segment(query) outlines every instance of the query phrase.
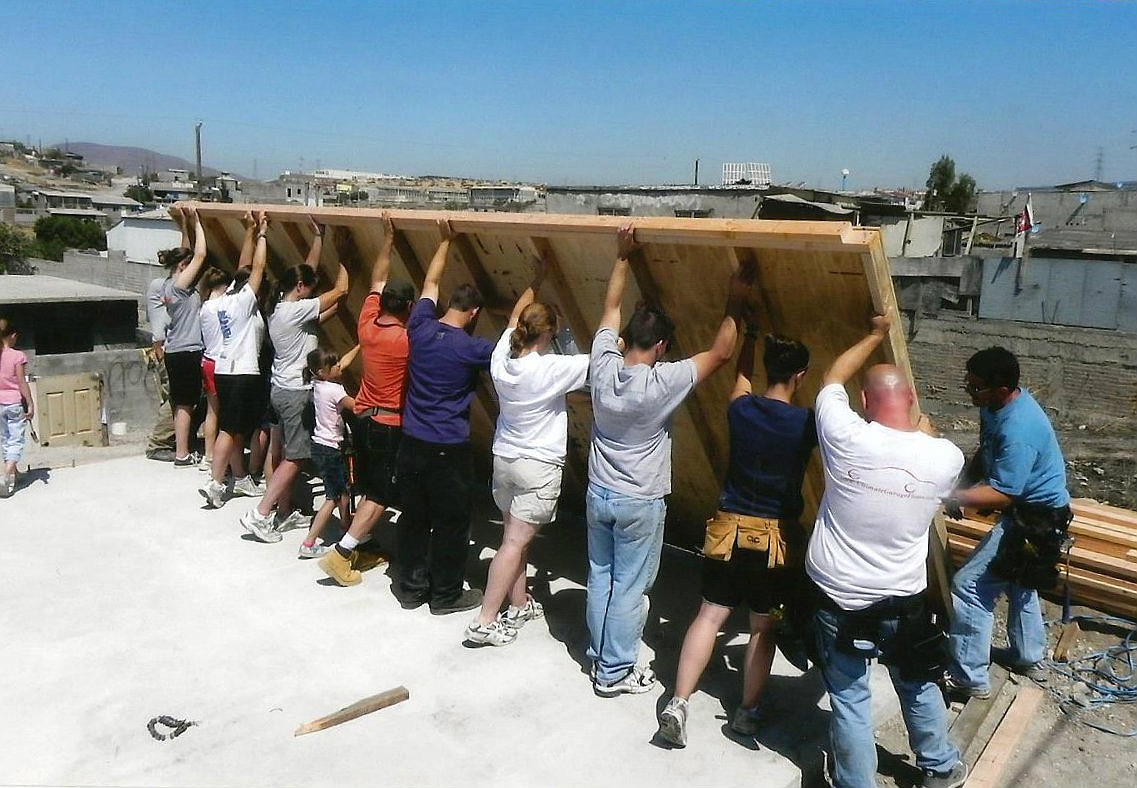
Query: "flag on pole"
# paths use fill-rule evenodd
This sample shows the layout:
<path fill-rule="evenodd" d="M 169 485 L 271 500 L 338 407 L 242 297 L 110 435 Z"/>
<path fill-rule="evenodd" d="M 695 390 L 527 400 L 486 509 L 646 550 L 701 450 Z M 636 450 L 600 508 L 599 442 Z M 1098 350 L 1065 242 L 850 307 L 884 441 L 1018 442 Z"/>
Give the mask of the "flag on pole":
<path fill-rule="evenodd" d="M 1032 205 L 1031 194 L 1028 193 L 1026 203 L 1022 212 L 1019 217 L 1017 232 L 1026 234 L 1030 232 L 1035 223 Z"/>
<path fill-rule="evenodd" d="M 1015 252 L 1015 257 L 1022 257 L 1025 251 L 1027 235 L 1030 233 L 1035 223 L 1032 205 L 1031 195 L 1029 192 L 1023 210 L 1016 219 Z"/>

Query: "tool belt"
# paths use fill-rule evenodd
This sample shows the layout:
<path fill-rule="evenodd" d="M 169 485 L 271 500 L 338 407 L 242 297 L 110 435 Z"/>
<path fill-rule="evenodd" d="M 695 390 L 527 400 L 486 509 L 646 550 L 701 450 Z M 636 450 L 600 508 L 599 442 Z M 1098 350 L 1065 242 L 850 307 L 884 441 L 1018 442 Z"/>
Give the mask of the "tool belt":
<path fill-rule="evenodd" d="M 795 564 L 801 563 L 797 540 L 787 541 L 787 533 L 797 525 L 774 518 L 754 517 L 719 510 L 715 516 L 707 521 L 703 552 L 704 556 L 716 560 L 726 561 L 731 558 L 735 545 L 743 549 L 768 552 L 768 568 L 777 568 L 788 563 Z"/>
<path fill-rule="evenodd" d="M 1038 590 L 1049 590 L 1057 584 L 1059 576 L 1058 566 L 1067 537 L 1068 528 L 1073 516 L 1069 506 L 1051 507 L 1026 503 L 1015 503 L 1005 514 L 1003 535 L 996 553 L 989 566 L 992 573 L 1021 587 Z"/>
<path fill-rule="evenodd" d="M 885 598 L 861 610 L 845 611 L 814 584 L 815 604 L 835 614 L 838 620 L 835 647 L 843 653 L 867 659 L 878 658 L 882 664 L 896 668 L 905 681 L 937 681 L 946 667 L 948 638 L 939 617 L 927 607 L 924 593 L 909 596 Z M 896 621 L 894 630 L 885 623 Z"/>
<path fill-rule="evenodd" d="M 377 415 L 401 415 L 401 409 L 392 409 L 376 406 L 364 410 L 356 415 L 359 419 L 369 419 Z"/>

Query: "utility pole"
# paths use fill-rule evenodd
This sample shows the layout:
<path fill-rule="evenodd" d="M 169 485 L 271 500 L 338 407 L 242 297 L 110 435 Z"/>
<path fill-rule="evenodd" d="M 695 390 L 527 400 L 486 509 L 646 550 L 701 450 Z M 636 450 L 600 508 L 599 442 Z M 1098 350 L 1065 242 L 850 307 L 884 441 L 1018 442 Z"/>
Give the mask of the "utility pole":
<path fill-rule="evenodd" d="M 202 193 L 202 168 L 201 145 L 201 133 L 202 122 L 198 121 L 195 126 L 195 142 L 196 164 L 196 188 L 198 201 L 201 201 Z"/>
<path fill-rule="evenodd" d="M 697 187 L 699 184 L 699 159 L 696 157 L 694 165 L 694 183 L 693 185 Z"/>
<path fill-rule="evenodd" d="M 1099 146 L 1097 150 L 1097 153 L 1095 161 L 1095 173 L 1094 180 L 1099 182 L 1102 180 L 1103 174 L 1104 148 Z"/>

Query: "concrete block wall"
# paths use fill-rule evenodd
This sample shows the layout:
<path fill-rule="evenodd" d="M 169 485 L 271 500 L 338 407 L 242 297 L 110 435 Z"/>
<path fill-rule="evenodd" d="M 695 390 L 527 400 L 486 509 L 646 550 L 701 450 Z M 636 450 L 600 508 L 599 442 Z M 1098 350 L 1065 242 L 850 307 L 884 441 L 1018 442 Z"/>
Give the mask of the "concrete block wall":
<path fill-rule="evenodd" d="M 1087 329 L 993 320 L 979 320 L 942 313 L 939 318 L 923 318 L 908 345 L 918 392 L 925 410 L 937 421 L 960 419 L 977 421 L 977 413 L 962 388 L 966 361 L 975 351 L 997 344 L 1014 352 L 1020 361 L 1023 384 L 1031 390 L 1060 429 L 1076 429 L 1081 426 L 1108 428 L 1128 434 L 1137 430 L 1137 334 L 1108 330 Z"/>
<path fill-rule="evenodd" d="M 29 355 L 29 372 L 38 377 L 84 373 L 101 373 L 104 386 L 104 402 L 106 410 L 106 423 L 125 422 L 129 433 L 148 434 L 155 421 L 158 404 L 158 395 L 154 376 L 148 371 L 141 349 L 119 349 L 55 355 Z"/>
<path fill-rule="evenodd" d="M 67 279 L 113 288 L 144 295 L 151 280 L 164 274 L 164 269 L 158 266 L 127 260 L 122 250 L 110 250 L 105 257 L 97 254 L 90 254 L 68 249 L 62 262 L 37 261 L 39 272 Z"/>

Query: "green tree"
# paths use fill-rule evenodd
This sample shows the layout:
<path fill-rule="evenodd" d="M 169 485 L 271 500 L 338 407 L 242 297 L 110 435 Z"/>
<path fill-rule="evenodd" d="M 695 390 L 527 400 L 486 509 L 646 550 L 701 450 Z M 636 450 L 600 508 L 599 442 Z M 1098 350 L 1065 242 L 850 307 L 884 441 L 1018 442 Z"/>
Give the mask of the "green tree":
<path fill-rule="evenodd" d="M 963 213 L 971 211 L 977 190 L 977 184 L 973 177 L 966 173 L 956 174 L 956 166 L 954 160 L 946 155 L 942 155 L 931 167 L 926 183 L 926 191 L 924 201 L 924 210 Z"/>
<path fill-rule="evenodd" d="M 136 184 L 129 187 L 123 192 L 124 196 L 135 200 L 144 204 L 150 204 L 154 202 L 153 192 L 145 185 L 140 185 Z"/>
<path fill-rule="evenodd" d="M 10 273 L 25 272 L 26 258 L 32 251 L 32 243 L 30 237 L 20 228 L 10 225 L 0 223 L 0 273 Z"/>
<path fill-rule="evenodd" d="M 65 216 L 47 216 L 37 220 L 34 227 L 36 238 L 36 247 L 40 257 L 61 262 L 65 250 L 70 248 L 83 249 L 96 249 L 101 251 L 106 249 L 106 236 L 102 227 L 94 221 Z"/>

